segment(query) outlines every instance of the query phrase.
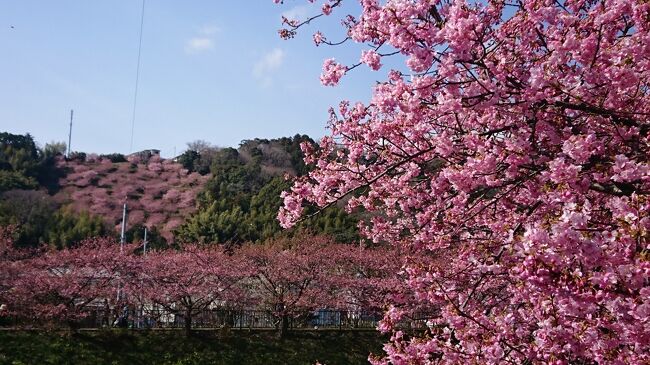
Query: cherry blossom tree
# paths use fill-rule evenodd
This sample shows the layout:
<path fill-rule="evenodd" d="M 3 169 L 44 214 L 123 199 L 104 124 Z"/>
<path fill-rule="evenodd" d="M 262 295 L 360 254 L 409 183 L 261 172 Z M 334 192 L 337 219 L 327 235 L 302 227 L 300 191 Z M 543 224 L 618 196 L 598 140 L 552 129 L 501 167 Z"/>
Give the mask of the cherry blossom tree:
<path fill-rule="evenodd" d="M 334 305 L 341 310 L 381 310 L 393 302 L 409 295 L 400 291 L 400 274 L 404 257 L 399 256 L 397 250 L 386 247 L 376 247 L 372 248 L 356 247 L 348 245 L 340 245 L 326 249 L 326 254 L 334 258 L 336 263 L 333 272 L 329 274 L 328 279 L 333 282 L 335 297 Z"/>
<path fill-rule="evenodd" d="M 8 313 L 7 303 L 11 300 L 12 295 L 11 291 L 15 282 L 20 275 L 20 267 L 19 263 L 21 259 L 24 259 L 26 255 L 22 252 L 16 249 L 14 245 L 14 236 L 16 228 L 12 226 L 4 227 L 0 225 L 0 312 L 0 317 Z"/>
<path fill-rule="evenodd" d="M 51 250 L 32 258 L 20 261 L 20 273 L 12 281 L 7 305 L 9 313 L 17 317 L 40 321 L 65 323 L 74 329 L 79 320 L 88 316 L 92 308 L 103 305 L 108 298 L 116 298 L 120 280 L 120 273 L 128 271 L 124 266 L 128 262 L 115 241 L 106 239 L 92 239 L 81 243 L 79 247 L 57 251 Z"/>
<path fill-rule="evenodd" d="M 167 312 L 183 318 L 185 332 L 187 336 L 191 335 L 192 324 L 195 317 L 214 306 L 227 307 L 238 301 L 242 296 L 235 286 L 245 273 L 237 258 L 228 256 L 219 247 L 193 246 L 188 246 L 179 251 L 168 250 L 149 253 L 136 259 L 137 263 L 132 266 L 133 274 L 129 276 L 128 295 L 139 300 L 141 305 L 149 305 L 153 304 L 161 307 Z"/>
<path fill-rule="evenodd" d="M 650 120 L 650 2 L 639 0 L 503 1 L 423 0 L 361 0 L 361 15 L 343 17 L 346 36 L 341 42 L 317 31 L 313 40 L 318 44 L 339 44 L 349 40 L 369 46 L 348 66 L 329 58 L 323 65 L 322 84 L 335 86 L 350 70 L 364 65 L 375 71 L 404 60 L 404 65 L 387 72 L 387 79 L 375 85 L 372 99 L 366 104 L 344 101 L 330 113 L 330 135 L 322 139 L 318 149 L 305 145 L 306 161 L 317 167 L 307 177 L 298 179 L 285 197 L 279 219 L 286 228 L 300 220 L 307 203 L 324 208 L 343 200 L 349 210 L 362 209 L 372 217 L 362 233 L 375 242 L 387 242 L 430 259 L 404 265 L 408 276 L 401 285 L 414 291 L 416 301 L 395 304 L 387 314 L 382 328 L 394 332 L 385 359 L 371 359 L 376 363 L 498 364 L 503 363 L 639 364 L 650 362 L 650 264 L 648 257 L 650 170 L 648 163 Z M 442 313 L 429 321 L 428 333 L 410 338 L 391 327 L 412 306 L 427 306 Z M 289 39 L 317 17 L 334 16 L 344 1 L 326 0 L 320 14 L 301 22 L 285 18 L 281 36 Z"/>
<path fill-rule="evenodd" d="M 337 255 L 336 250 L 344 250 L 346 246 L 334 243 L 329 239 L 321 236 L 313 237 L 300 235 L 293 238 L 286 238 L 271 240 L 262 245 L 247 245 L 238 250 L 235 254 L 243 257 L 245 268 L 249 273 L 249 281 L 250 287 L 248 293 L 251 297 L 250 301 L 258 304 L 272 313 L 277 320 L 278 337 L 285 336 L 289 328 L 290 318 L 299 316 L 310 310 L 332 307 L 335 300 L 335 268 Z"/>
<path fill-rule="evenodd" d="M 350 245 L 336 244 L 329 238 L 303 235 L 271 241 L 264 245 L 252 244 L 227 252 L 218 246 L 187 245 L 178 249 L 155 250 L 142 253 L 139 241 L 121 248 L 113 239 L 95 238 L 81 242 L 78 246 L 61 250 L 17 250 L 12 246 L 12 228 L 0 228 L 0 303 L 3 314 L 40 326 L 66 324 L 75 331 L 87 316 L 102 315 L 102 324 L 111 325 L 115 316 L 125 319 L 126 310 L 140 310 L 153 320 L 157 308 L 163 314 L 182 318 L 185 332 L 189 336 L 196 319 L 213 309 L 237 310 L 265 309 L 277 318 L 278 334 L 283 337 L 287 332 L 291 318 L 304 319 L 309 312 L 324 309 L 350 310 L 352 316 L 366 310 L 384 308 L 389 300 L 405 296 L 397 288 L 395 275 L 401 267 L 400 259 L 392 249 L 380 248 L 364 249 Z"/>

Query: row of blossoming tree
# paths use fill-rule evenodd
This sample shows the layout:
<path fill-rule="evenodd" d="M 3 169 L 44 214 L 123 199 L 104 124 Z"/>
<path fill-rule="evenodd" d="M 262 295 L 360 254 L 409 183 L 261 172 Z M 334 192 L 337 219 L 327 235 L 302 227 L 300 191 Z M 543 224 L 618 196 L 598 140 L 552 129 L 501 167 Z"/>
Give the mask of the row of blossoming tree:
<path fill-rule="evenodd" d="M 285 335 L 292 317 L 303 316 L 310 311 L 325 309 L 340 310 L 381 310 L 387 296 L 394 295 L 395 279 L 400 265 L 396 252 L 386 249 L 364 249 L 354 246 L 337 244 L 323 237 L 301 236 L 291 239 L 275 240 L 262 245 L 247 245 L 226 253 L 219 245 L 206 246 L 190 245 L 178 250 L 163 250 L 144 253 L 133 244 L 120 248 L 119 243 L 108 239 L 91 239 L 73 248 L 38 252 L 13 250 L 6 236 L 0 264 L 0 301 L 5 315 L 33 325 L 66 324 L 74 328 L 85 318 L 103 310 L 107 326 L 115 322 L 107 320 L 109 315 L 115 318 L 126 308 L 158 308 L 158 312 L 181 318 L 189 335 L 195 318 L 209 310 L 216 309 L 264 311 L 273 317 L 280 335 Z"/>
<path fill-rule="evenodd" d="M 650 168 L 648 164 L 650 120 L 650 2 L 643 0 L 484 0 L 361 0 L 358 7 L 347 7 L 348 1 L 324 0 L 320 14 L 307 19 L 283 19 L 282 38 L 293 38 L 301 27 L 350 9 L 361 13 L 342 16 L 343 37 L 315 32 L 313 39 L 319 46 L 362 43 L 361 59 L 342 62 L 326 59 L 321 80 L 324 85 L 336 85 L 353 69 L 364 65 L 376 71 L 393 64 L 385 80 L 377 83 L 371 100 L 367 104 L 344 102 L 330 114 L 330 135 L 321 140 L 319 149 L 304 145 L 307 161 L 317 166 L 307 177 L 299 178 L 285 198 L 285 205 L 279 216 L 285 227 L 300 220 L 307 205 L 325 207 L 344 201 L 350 211 L 361 209 L 374 218 L 362 230 L 372 240 L 412 250 L 432 259 L 406 265 L 407 278 L 400 286 L 415 291 L 416 302 L 395 303 L 385 318 L 385 329 L 394 333 L 385 359 L 371 359 L 378 364 L 650 364 L 650 262 L 648 258 L 650 221 Z M 442 308 L 441 316 L 430 322 L 428 335 L 407 338 L 391 325 L 402 316 L 422 305 Z"/>

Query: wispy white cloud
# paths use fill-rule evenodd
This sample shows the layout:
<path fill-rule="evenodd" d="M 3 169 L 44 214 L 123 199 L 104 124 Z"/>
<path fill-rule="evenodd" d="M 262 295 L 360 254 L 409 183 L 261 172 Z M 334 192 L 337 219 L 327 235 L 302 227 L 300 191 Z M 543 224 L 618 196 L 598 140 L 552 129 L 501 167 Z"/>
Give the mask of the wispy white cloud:
<path fill-rule="evenodd" d="M 262 76 L 279 68 L 282 64 L 284 59 L 285 54 L 283 50 L 279 48 L 275 48 L 267 53 L 263 55 L 259 61 L 254 65 L 253 71 L 253 75 L 257 77 Z"/>
<path fill-rule="evenodd" d="M 185 52 L 189 54 L 195 54 L 213 50 L 215 46 L 215 35 L 221 31 L 221 29 L 215 25 L 209 24 L 201 27 L 197 30 L 197 35 L 187 40 L 185 44 Z"/>
<path fill-rule="evenodd" d="M 253 76 L 261 82 L 262 86 L 266 87 L 271 85 L 272 81 L 272 76 L 273 72 L 280 68 L 283 63 L 285 56 L 285 52 L 279 48 L 275 48 L 262 56 L 254 66 L 252 72 Z"/>
<path fill-rule="evenodd" d="M 188 53 L 198 53 L 214 49 L 214 43 L 213 39 L 205 37 L 195 37 L 187 40 L 185 47 L 185 51 Z"/>
<path fill-rule="evenodd" d="M 283 16 L 290 20 L 297 20 L 301 21 L 306 20 L 309 15 L 310 7 L 306 5 L 299 5 L 294 7 L 293 7 L 283 12 L 282 13 L 282 17 Z"/>

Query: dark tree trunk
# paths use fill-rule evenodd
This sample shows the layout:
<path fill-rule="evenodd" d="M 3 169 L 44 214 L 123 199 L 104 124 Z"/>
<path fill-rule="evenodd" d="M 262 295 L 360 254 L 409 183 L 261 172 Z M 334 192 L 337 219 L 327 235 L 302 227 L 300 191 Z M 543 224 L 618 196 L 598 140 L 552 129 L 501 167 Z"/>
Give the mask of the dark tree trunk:
<path fill-rule="evenodd" d="M 281 316 L 279 329 L 278 334 L 278 338 L 282 338 L 286 337 L 287 334 L 289 329 L 289 316 L 285 314 L 282 314 Z"/>
<path fill-rule="evenodd" d="M 73 335 L 78 333 L 79 328 L 79 324 L 78 322 L 74 320 L 69 319 L 65 322 L 67 322 L 68 328 L 69 333 Z"/>
<path fill-rule="evenodd" d="M 234 313 L 231 309 L 226 312 L 226 316 L 224 320 L 225 324 L 227 324 L 230 328 L 235 327 L 235 318 Z"/>
<path fill-rule="evenodd" d="M 190 337 L 192 334 L 192 315 L 191 310 L 188 309 L 186 312 L 184 325 L 185 333 L 186 337 Z"/>

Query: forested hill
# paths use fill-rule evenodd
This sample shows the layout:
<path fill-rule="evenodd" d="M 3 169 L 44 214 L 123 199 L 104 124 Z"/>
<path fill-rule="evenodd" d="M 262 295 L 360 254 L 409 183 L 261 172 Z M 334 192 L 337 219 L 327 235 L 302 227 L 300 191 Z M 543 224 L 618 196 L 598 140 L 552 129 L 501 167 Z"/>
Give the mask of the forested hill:
<path fill-rule="evenodd" d="M 16 225 L 16 243 L 26 246 L 48 244 L 60 247 L 70 246 L 87 237 L 101 235 L 118 235 L 120 227 L 123 203 L 128 207 L 127 240 L 141 239 L 146 226 L 149 231 L 149 241 L 154 245 L 162 246 L 174 243 L 235 244 L 247 241 L 259 241 L 275 236 L 294 233 L 281 230 L 275 218 L 281 202 L 279 194 L 289 186 L 283 175 L 301 175 L 308 171 L 302 160 L 300 142 L 314 143 L 309 137 L 298 135 L 289 138 L 245 140 L 236 148 L 219 148 L 202 141 L 190 142 L 185 152 L 173 159 L 161 159 L 157 150 L 147 150 L 126 156 L 118 154 L 98 155 L 75 152 L 64 158 L 65 144 L 53 143 L 39 148 L 31 136 L 0 133 L 0 225 Z M 297 228 L 330 235 L 343 242 L 356 240 L 356 220 L 334 207 Z"/>

